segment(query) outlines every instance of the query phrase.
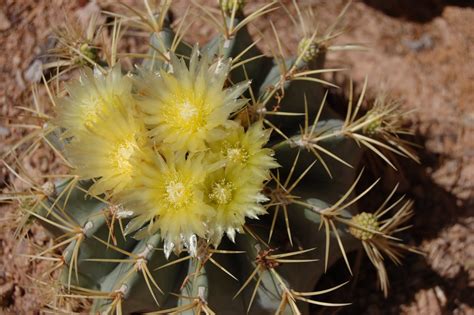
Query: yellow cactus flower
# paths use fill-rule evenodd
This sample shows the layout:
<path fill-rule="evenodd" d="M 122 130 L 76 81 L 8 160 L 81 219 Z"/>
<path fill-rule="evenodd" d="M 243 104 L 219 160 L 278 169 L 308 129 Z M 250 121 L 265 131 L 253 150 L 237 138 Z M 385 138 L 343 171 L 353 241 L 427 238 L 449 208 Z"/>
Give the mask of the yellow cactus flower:
<path fill-rule="evenodd" d="M 140 163 L 140 172 L 137 176 L 136 188 L 129 192 L 125 192 L 123 199 L 124 203 L 130 207 L 136 216 L 126 228 L 126 232 L 130 233 L 139 229 L 148 223 L 148 227 L 143 232 L 148 235 L 161 231 L 160 232 L 165 241 L 165 253 L 168 257 L 171 251 L 180 252 L 183 245 L 189 249 L 191 253 L 195 253 L 197 237 L 206 237 L 206 223 L 214 214 L 212 207 L 204 202 L 203 185 L 206 175 L 206 171 L 214 169 L 214 165 L 204 165 L 202 156 L 187 157 L 184 152 L 168 153 L 163 157 L 159 154 L 155 154 L 153 163 Z"/>
<path fill-rule="evenodd" d="M 170 145 L 175 150 L 186 150 L 191 152 L 202 151 L 206 149 L 206 144 L 222 138 L 226 129 L 235 125 L 235 121 L 229 120 L 229 116 L 246 104 L 247 100 L 237 98 L 249 87 L 249 82 L 240 83 L 231 88 L 223 89 L 230 67 L 230 60 L 219 60 L 211 65 L 207 56 L 199 56 L 199 52 L 196 47 L 192 54 L 188 68 L 184 60 L 179 59 L 171 53 L 171 61 L 168 71 L 161 69 L 160 74 L 153 74 L 142 71 L 143 79 L 137 80 L 138 92 L 141 96 L 138 100 L 139 107 L 145 114 L 145 122 L 151 130 L 150 134 L 158 142 L 162 142 L 166 145 Z"/>
<path fill-rule="evenodd" d="M 69 96 L 58 100 L 57 117 L 56 124 L 65 129 L 64 137 L 68 138 L 72 137 L 77 138 L 80 133 L 95 125 L 100 116 L 105 116 L 119 108 L 125 108 L 133 106 L 134 101 L 131 94 L 132 86 L 132 82 L 128 76 L 124 76 L 121 72 L 121 68 L 118 66 L 113 68 L 108 74 L 96 73 L 91 70 L 86 68 L 78 81 L 66 87 Z"/>
<path fill-rule="evenodd" d="M 208 176 L 205 187 L 205 194 L 206 202 L 214 208 L 215 215 L 209 224 L 209 228 L 208 237 L 216 248 L 225 232 L 233 242 L 236 231 L 240 233 L 240 229 L 245 223 L 245 217 L 256 219 L 259 215 L 266 214 L 266 209 L 260 204 L 268 200 L 261 192 L 263 186 L 263 182 L 256 182 L 252 179 L 253 174 L 235 167 L 229 167 L 231 168 L 221 169 Z"/>
<path fill-rule="evenodd" d="M 88 127 L 83 131 L 78 133 L 79 137 L 75 140 L 66 145 L 66 153 L 72 164 L 75 168 L 75 172 L 79 175 L 81 179 L 96 179 L 96 181 L 91 187 L 89 192 L 94 195 L 101 194 L 107 192 L 114 194 L 118 193 L 128 186 L 131 182 L 132 176 L 135 171 L 135 166 L 142 159 L 147 156 L 144 152 L 148 149 L 146 131 L 143 124 L 138 120 L 134 116 L 130 109 L 117 110 L 110 112 L 105 116 L 99 115 L 96 120 L 94 126 Z"/>
<path fill-rule="evenodd" d="M 262 147 L 267 143 L 271 131 L 263 129 L 263 125 L 260 121 L 250 126 L 246 132 L 243 127 L 239 126 L 232 129 L 225 139 L 210 145 L 214 152 L 219 152 L 226 161 L 229 166 L 243 169 L 250 174 L 255 181 L 260 182 L 269 178 L 269 169 L 274 168 L 279 166 L 273 157 L 273 152 L 271 149 Z"/>

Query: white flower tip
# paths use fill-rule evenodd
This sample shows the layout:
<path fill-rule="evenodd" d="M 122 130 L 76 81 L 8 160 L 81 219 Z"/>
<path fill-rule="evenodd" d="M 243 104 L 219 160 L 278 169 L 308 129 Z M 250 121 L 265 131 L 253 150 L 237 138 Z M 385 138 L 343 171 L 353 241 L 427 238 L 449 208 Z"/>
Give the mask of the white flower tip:
<path fill-rule="evenodd" d="M 256 199 L 258 203 L 262 203 L 266 202 L 270 200 L 267 196 L 264 195 L 259 193 L 256 198 Z"/>
<path fill-rule="evenodd" d="M 166 259 L 169 259 L 170 255 L 173 250 L 175 246 L 175 244 L 170 240 L 166 240 L 164 243 L 164 252 Z"/>
<path fill-rule="evenodd" d="M 97 78 L 102 77 L 103 75 L 103 74 L 99 69 L 98 67 L 94 67 L 93 72 L 94 76 Z"/>
<path fill-rule="evenodd" d="M 234 243 L 235 243 L 235 239 L 236 231 L 234 228 L 229 228 L 228 230 L 227 228 L 226 234 L 229 239 Z"/>
<path fill-rule="evenodd" d="M 117 218 L 128 218 L 134 215 L 134 212 L 130 210 L 124 209 L 123 208 L 117 211 Z"/>
<path fill-rule="evenodd" d="M 192 257 L 196 257 L 197 255 L 197 238 L 195 234 L 192 234 L 187 241 L 186 243 L 185 241 L 185 246 L 186 246 L 189 252 Z"/>

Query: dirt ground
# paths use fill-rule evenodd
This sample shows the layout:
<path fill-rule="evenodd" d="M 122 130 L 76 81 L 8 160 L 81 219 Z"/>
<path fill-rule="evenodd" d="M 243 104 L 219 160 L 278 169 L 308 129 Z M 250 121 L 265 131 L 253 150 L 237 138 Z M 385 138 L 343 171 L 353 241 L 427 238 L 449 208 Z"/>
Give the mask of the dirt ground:
<path fill-rule="evenodd" d="M 347 83 L 349 72 L 358 88 L 367 74 L 369 81 L 369 96 L 385 89 L 402 101 L 406 110 L 415 110 L 406 122 L 415 132 L 415 142 L 420 145 L 421 164 L 402 162 L 403 170 L 398 174 L 386 168 L 381 190 L 388 192 L 396 182 L 401 182 L 400 189 L 416 202 L 412 229 L 408 233 L 408 240 L 424 252 L 426 256 L 408 255 L 401 266 L 390 266 L 391 292 L 386 300 L 375 285 L 375 272 L 366 261 L 362 264 L 357 281 L 347 292 L 353 305 L 338 311 L 347 314 L 474 314 L 474 63 L 474 1 L 420 0 L 365 0 L 354 2 L 346 16 L 348 28 L 335 42 L 342 43 L 361 43 L 370 49 L 362 52 L 336 52 L 329 55 L 328 66 L 348 67 L 350 71 L 329 79 Z M 30 82 L 35 80 L 34 60 L 44 52 L 53 27 L 63 23 L 65 15 L 85 18 L 96 9 L 110 9 L 112 1 L 99 1 L 92 5 L 86 0 L 69 1 L 65 0 L 0 0 L 0 118 L 0 153 L 29 132 L 18 128 L 8 128 L 6 118 L 17 115 L 19 111 L 14 107 L 31 103 Z M 48 236 L 40 227 L 34 227 L 29 236 L 32 242 L 24 242 L 15 247 L 11 222 L 16 218 L 12 208 L 7 205 L 0 207 L 0 314 L 38 314 L 41 302 L 48 298 L 47 291 L 34 290 L 29 276 L 37 276 L 46 270 L 47 264 L 30 262 L 17 254 L 33 253 L 34 247 L 51 242 Z M 347 1 L 340 0 L 315 1 L 300 1 L 311 5 L 315 9 L 318 25 L 325 26 L 335 19 Z M 24 163 L 32 178 L 56 168 L 59 163 L 48 150 L 40 150 Z M 283 11 L 270 14 L 284 42 L 285 50 L 294 51 L 298 40 L 297 34 Z M 2 164 L 0 168 L 0 189 L 5 191 L 14 180 Z M 198 23 L 191 38 L 202 40 L 212 33 L 211 28 Z M 173 11 L 177 17 L 181 16 L 188 1 L 180 0 L 173 5 Z M 139 42 L 127 38 L 127 46 L 143 49 Z M 256 27 L 265 34 L 271 34 L 269 28 L 257 23 Z M 266 1 L 250 1 L 247 11 Z M 215 4 L 213 0 L 197 0 L 198 3 Z M 330 313 L 335 310 L 319 310 L 323 313 Z M 292 1 L 281 0 L 288 5 Z"/>

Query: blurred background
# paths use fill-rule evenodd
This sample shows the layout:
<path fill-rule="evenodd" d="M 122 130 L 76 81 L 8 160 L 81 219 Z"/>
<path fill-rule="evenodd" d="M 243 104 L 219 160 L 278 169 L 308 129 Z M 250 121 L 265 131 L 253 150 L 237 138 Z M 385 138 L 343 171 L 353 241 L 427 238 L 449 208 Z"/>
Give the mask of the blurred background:
<path fill-rule="evenodd" d="M 362 263 L 353 283 L 338 299 L 343 302 L 350 301 L 354 305 L 341 309 L 323 309 L 321 313 L 365 314 L 474 314 L 474 30 L 474 1 L 436 0 L 365 0 L 353 2 L 345 17 L 347 28 L 335 43 L 358 43 L 367 47 L 367 51 L 332 52 L 326 67 L 344 67 L 350 70 L 325 77 L 343 87 L 330 93 L 333 99 L 343 98 L 349 81 L 353 79 L 357 92 L 367 74 L 369 82 L 369 99 L 384 91 L 401 101 L 406 112 L 413 110 L 406 123 L 415 133 L 414 142 L 420 146 L 421 165 L 402 160 L 400 173 L 386 167 L 380 175 L 383 179 L 380 191 L 387 195 L 396 183 L 400 182 L 400 191 L 416 201 L 412 229 L 408 232 L 409 242 L 425 252 L 426 256 L 408 255 L 402 267 L 388 264 L 392 290 L 386 299 L 376 286 L 376 273 L 368 262 Z M 55 45 L 52 35 L 54 30 L 73 21 L 86 24 L 90 17 L 101 10 L 119 11 L 116 1 L 58 0 L 0 0 L 0 152 L 28 134 L 24 129 L 10 128 L 8 118 L 18 114 L 17 106 L 28 106 L 32 103 L 31 84 L 40 81 L 46 52 Z M 34 226 L 28 236 L 33 242 L 17 245 L 12 235 L 14 228 L 10 223 L 15 214 L 11 207 L 0 204 L 0 314 L 37 314 L 44 296 L 32 287 L 31 276 L 39 275 L 47 269 L 47 264 L 30 262 L 17 254 L 33 252 L 34 247 L 46 244 L 50 239 L 41 228 Z M 302 5 L 310 4 L 316 14 L 316 23 L 322 29 L 334 21 L 348 1 L 339 0 L 296 1 Z M 280 9 L 268 16 L 275 24 L 287 52 L 295 52 L 299 38 L 286 13 Z M 23 164 L 33 177 L 57 168 L 59 164 L 49 150 L 39 150 Z M 212 26 L 198 20 L 185 37 L 189 40 L 202 42 L 214 33 Z M 145 39 L 125 35 L 122 49 L 139 53 L 147 50 Z M 261 45 L 266 51 L 275 44 L 267 23 L 255 22 L 252 29 L 267 35 Z M 4 191 L 17 180 L 0 164 L 0 190 Z M 174 0 L 172 10 L 176 19 L 182 16 L 190 1 Z M 217 7 L 216 0 L 195 0 L 197 4 Z M 248 1 L 247 12 L 268 1 Z M 48 107 L 44 86 L 38 85 L 39 96 L 45 100 L 42 106 Z M 142 6 L 142 1 L 126 0 L 126 4 Z M 292 1 L 282 0 L 286 5 Z"/>

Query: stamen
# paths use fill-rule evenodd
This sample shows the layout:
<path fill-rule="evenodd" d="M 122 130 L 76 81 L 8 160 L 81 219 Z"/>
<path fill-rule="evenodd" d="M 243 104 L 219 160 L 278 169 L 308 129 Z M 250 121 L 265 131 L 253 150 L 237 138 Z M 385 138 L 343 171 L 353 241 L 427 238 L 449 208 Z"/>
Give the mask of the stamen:
<path fill-rule="evenodd" d="M 211 192 L 208 197 L 213 201 L 220 205 L 224 205 L 229 203 L 231 201 L 232 197 L 232 193 L 235 188 L 234 187 L 232 183 L 228 182 L 224 179 L 221 180 L 213 184 Z"/>
<path fill-rule="evenodd" d="M 233 146 L 226 146 L 226 148 L 224 154 L 230 161 L 237 163 L 242 163 L 240 164 L 246 163 L 249 157 L 249 155 L 248 151 L 240 146 L 240 144 L 237 144 Z"/>
<path fill-rule="evenodd" d="M 171 181 L 166 187 L 166 197 L 168 201 L 169 202 L 173 204 L 180 203 L 184 202 L 183 201 L 183 197 L 185 194 L 185 186 L 182 182 L 176 181 Z"/>
<path fill-rule="evenodd" d="M 187 101 L 186 101 L 179 106 L 180 110 L 179 114 L 181 118 L 185 121 L 189 121 L 197 116 L 198 112 L 198 110 L 195 105 Z"/>
<path fill-rule="evenodd" d="M 120 172 L 124 173 L 128 173 L 132 171 L 132 165 L 130 162 L 131 157 L 133 154 L 135 149 L 134 142 L 132 141 L 124 141 L 118 145 L 116 151 L 113 153 L 112 160 L 114 162 L 115 166 Z"/>

